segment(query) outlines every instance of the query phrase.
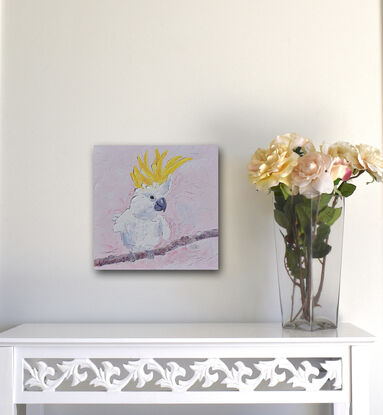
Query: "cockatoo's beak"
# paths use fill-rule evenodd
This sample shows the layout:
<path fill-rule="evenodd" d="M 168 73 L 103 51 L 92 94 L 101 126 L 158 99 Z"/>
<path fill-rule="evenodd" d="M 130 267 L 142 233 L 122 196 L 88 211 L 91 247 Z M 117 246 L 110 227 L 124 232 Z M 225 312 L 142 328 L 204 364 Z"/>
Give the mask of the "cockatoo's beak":
<path fill-rule="evenodd" d="M 155 210 L 158 211 L 163 211 L 165 212 L 167 205 L 165 198 L 161 197 L 163 198 L 158 199 L 155 204 L 154 207 Z"/>

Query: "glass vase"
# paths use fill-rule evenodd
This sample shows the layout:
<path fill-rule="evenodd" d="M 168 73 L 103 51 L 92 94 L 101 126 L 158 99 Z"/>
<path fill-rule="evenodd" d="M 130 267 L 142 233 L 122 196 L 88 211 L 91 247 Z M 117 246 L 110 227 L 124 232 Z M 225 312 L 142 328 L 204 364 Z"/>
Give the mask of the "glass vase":
<path fill-rule="evenodd" d="M 283 328 L 310 330 L 337 328 L 342 252 L 344 209 L 344 199 L 341 195 L 322 194 L 314 198 L 308 198 L 302 195 L 290 196 L 285 197 L 281 192 L 275 192 L 273 201 L 274 205 L 275 240 L 277 259 L 279 289 Z"/>

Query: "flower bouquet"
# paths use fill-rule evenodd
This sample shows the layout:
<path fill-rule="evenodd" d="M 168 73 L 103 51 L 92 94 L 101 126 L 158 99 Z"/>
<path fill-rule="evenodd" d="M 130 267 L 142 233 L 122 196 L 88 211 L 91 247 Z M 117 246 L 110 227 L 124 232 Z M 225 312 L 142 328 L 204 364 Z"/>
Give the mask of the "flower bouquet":
<path fill-rule="evenodd" d="M 254 154 L 248 166 L 250 180 L 258 190 L 270 191 L 273 193 L 275 228 L 275 238 L 277 254 L 279 285 L 283 327 L 313 330 L 337 327 L 343 229 L 344 199 L 352 195 L 356 187 L 351 181 L 365 172 L 370 178 L 370 182 L 383 182 L 383 154 L 377 149 L 366 144 L 355 145 L 345 142 L 338 142 L 331 145 L 323 144 L 318 151 L 309 139 L 291 133 L 276 137 L 266 149 L 258 149 Z"/>

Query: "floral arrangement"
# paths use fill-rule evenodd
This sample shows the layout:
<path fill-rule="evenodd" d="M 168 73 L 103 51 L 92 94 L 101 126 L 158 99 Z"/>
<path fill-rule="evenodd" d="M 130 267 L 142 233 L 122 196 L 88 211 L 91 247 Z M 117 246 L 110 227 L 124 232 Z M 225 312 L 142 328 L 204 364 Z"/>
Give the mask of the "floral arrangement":
<path fill-rule="evenodd" d="M 331 145 L 323 144 L 318 152 L 310 140 L 296 134 L 290 133 L 278 136 L 272 141 L 267 149 L 258 149 L 254 154 L 248 166 L 250 180 L 258 190 L 275 190 L 275 186 L 279 187 L 284 194 L 291 195 L 300 194 L 311 199 L 323 193 L 329 194 L 333 192 L 348 196 L 355 190 L 355 186 L 347 182 L 367 171 L 373 181 L 383 182 L 383 154 L 377 149 L 366 144 L 354 145 L 347 142 L 337 142 Z"/>
<path fill-rule="evenodd" d="M 321 306 L 319 301 L 324 288 L 326 272 L 326 260 L 332 249 L 330 233 L 333 225 L 342 218 L 343 208 L 343 199 L 354 193 L 356 186 L 349 182 L 364 173 L 368 174 L 372 182 L 383 182 L 383 155 L 378 149 L 365 144 L 353 145 L 347 142 L 337 142 L 333 144 L 324 144 L 317 150 L 311 141 L 297 134 L 290 133 L 275 137 L 267 149 L 257 149 L 248 165 L 249 178 L 257 190 L 272 191 L 274 196 L 274 218 L 278 226 L 278 232 L 283 236 L 283 271 L 292 285 L 291 306 L 287 317 L 283 316 L 286 327 L 298 327 L 303 324 L 309 327 L 323 328 L 336 327 L 337 321 L 337 307 L 335 316 L 326 316 L 323 309 L 320 320 L 315 315 Z M 343 223 L 338 228 L 343 232 Z M 341 258 L 338 262 L 340 274 Z M 282 307 L 282 314 L 288 314 Z M 281 292 L 281 274 L 279 278 Z M 294 295 L 297 289 L 300 295 Z"/>

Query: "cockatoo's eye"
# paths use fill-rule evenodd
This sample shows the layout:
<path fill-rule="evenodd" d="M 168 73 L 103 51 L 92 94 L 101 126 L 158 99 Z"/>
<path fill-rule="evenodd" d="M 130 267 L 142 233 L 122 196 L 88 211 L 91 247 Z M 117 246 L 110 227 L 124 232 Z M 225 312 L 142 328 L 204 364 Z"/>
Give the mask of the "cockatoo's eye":
<path fill-rule="evenodd" d="M 154 200 L 155 198 L 152 194 L 150 197 L 151 200 Z"/>

